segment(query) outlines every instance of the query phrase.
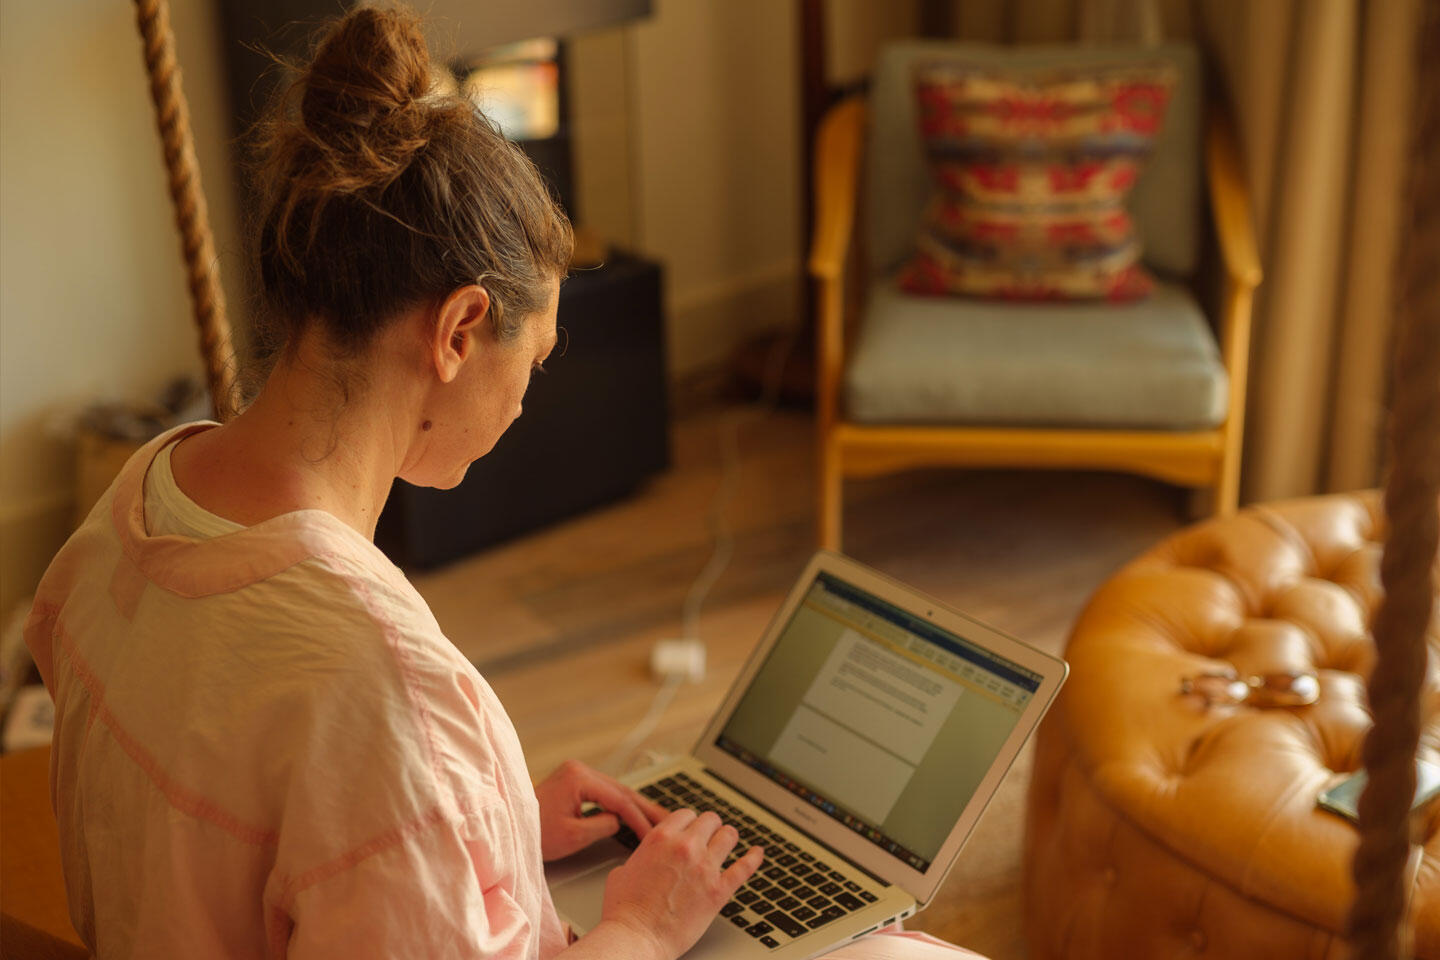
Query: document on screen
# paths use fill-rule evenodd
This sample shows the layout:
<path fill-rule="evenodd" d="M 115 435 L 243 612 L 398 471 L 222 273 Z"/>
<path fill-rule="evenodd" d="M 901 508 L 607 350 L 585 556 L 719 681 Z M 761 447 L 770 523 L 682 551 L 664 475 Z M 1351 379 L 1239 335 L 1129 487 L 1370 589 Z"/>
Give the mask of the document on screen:
<path fill-rule="evenodd" d="M 851 629 L 846 629 L 772 748 L 771 759 L 873 823 L 882 824 L 964 690 L 960 684 Z"/>

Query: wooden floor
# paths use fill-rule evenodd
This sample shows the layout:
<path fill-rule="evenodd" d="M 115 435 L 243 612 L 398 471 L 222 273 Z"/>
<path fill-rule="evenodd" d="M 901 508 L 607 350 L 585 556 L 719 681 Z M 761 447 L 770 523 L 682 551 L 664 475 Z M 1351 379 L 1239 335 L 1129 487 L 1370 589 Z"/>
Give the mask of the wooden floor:
<path fill-rule="evenodd" d="M 734 533 L 734 557 L 704 604 L 698 629 L 710 652 L 707 679 L 678 695 L 645 747 L 665 752 L 690 747 L 812 550 L 812 427 L 807 414 L 724 408 L 694 414 L 675 427 L 673 468 L 625 501 L 414 579 L 449 636 L 479 667 L 510 711 L 537 778 L 569 756 L 599 765 L 647 710 L 658 686 L 648 677 L 648 653 L 655 640 L 679 635 L 685 594 L 712 554 L 711 511 L 722 481 L 722 434 L 739 417 L 739 467 L 727 516 Z M 1070 624 L 1094 588 L 1116 567 L 1182 524 L 1184 493 L 1149 481 L 1117 474 L 927 471 L 847 484 L 845 552 L 1007 632 L 1059 653 Z M 1031 766 L 1028 750 L 1006 780 L 935 903 L 911 924 L 1000 960 L 1025 956 L 1019 890 L 1024 796 Z"/>

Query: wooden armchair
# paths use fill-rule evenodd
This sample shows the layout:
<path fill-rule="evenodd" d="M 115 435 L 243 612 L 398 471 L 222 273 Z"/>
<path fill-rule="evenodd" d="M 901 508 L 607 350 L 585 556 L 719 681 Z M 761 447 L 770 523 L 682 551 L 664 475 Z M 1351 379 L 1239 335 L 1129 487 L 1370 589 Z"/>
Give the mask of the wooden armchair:
<path fill-rule="evenodd" d="M 883 53 L 871 97 L 887 96 L 885 111 L 876 117 L 865 99 L 853 96 L 835 105 L 824 118 L 817 135 L 814 176 L 816 218 L 808 268 L 817 285 L 818 542 L 824 548 L 840 549 L 844 478 L 872 476 L 925 466 L 1075 468 L 1132 471 L 1184 486 L 1213 490 L 1213 511 L 1221 516 L 1237 509 L 1252 294 L 1262 278 L 1237 140 L 1225 114 L 1212 109 L 1204 121 L 1204 178 L 1225 278 L 1223 302 L 1213 331 L 1196 317 L 1193 322 L 1214 365 L 1215 422 L 1177 426 L 1040 422 L 1006 421 L 1005 413 L 976 420 L 939 423 L 857 416 L 852 408 L 856 385 L 849 375 L 855 335 L 862 334 L 879 296 L 898 297 L 884 290 L 886 272 L 894 265 L 874 248 L 897 245 L 896 208 L 917 215 L 927 186 L 902 183 L 897 200 L 875 196 L 904 178 L 894 174 L 920 157 L 913 115 L 905 113 L 909 68 L 918 57 L 1009 54 L 964 45 L 907 42 Z M 1154 227 L 1167 199 L 1158 188 L 1145 198 L 1143 177 L 1135 201 L 1149 203 L 1149 211 L 1135 211 L 1143 236 L 1173 246 L 1178 238 Z M 861 157 L 883 131 L 916 138 L 910 158 L 887 156 L 866 171 Z M 1190 244 L 1159 275 L 1173 278 L 1179 292 L 1194 274 L 1202 214 L 1194 214 Z M 1193 126 L 1201 127 L 1198 58 L 1190 47 L 1171 48 L 1187 58 Z M 1132 306 L 1053 306 L 1102 322 Z M 1191 154 L 1196 208 L 1199 204 L 1200 130 L 1179 138 Z M 927 299 L 925 310 L 977 310 L 976 301 Z M 1015 312 L 1017 323 L 1028 322 L 1027 305 L 985 304 L 983 310 Z M 858 208 L 863 195 L 871 221 L 864 237 L 857 237 Z M 1115 375 L 1102 354 L 1092 376 L 1100 381 Z M 1005 359 L 1023 364 L 1027 342 L 1022 339 Z M 1177 136 L 1170 128 L 1183 122 L 1168 118 L 1161 139 Z M 1183 188 L 1173 202 L 1186 203 Z M 1046 56 L 1043 48 L 1027 56 Z"/>

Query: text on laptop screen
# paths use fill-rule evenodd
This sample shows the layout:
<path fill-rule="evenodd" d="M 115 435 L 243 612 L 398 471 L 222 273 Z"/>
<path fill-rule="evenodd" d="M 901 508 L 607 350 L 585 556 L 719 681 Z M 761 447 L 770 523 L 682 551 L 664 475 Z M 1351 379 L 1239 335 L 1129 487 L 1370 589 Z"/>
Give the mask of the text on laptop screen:
<path fill-rule="evenodd" d="M 918 870 L 926 871 L 1041 682 L 1041 676 L 826 573 L 820 572 L 718 737 L 717 746 L 789 789 L 817 808 Z"/>

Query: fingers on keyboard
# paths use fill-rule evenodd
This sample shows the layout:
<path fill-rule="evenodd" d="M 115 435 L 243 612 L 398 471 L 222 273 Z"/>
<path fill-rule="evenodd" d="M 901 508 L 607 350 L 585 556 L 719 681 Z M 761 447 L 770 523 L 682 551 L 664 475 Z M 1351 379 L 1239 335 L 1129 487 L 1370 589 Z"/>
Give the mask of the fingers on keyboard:
<path fill-rule="evenodd" d="M 755 872 L 761 864 L 763 857 L 763 851 L 754 846 L 722 873 L 723 886 L 726 892 L 726 899 L 732 897 L 735 893 Z"/>

